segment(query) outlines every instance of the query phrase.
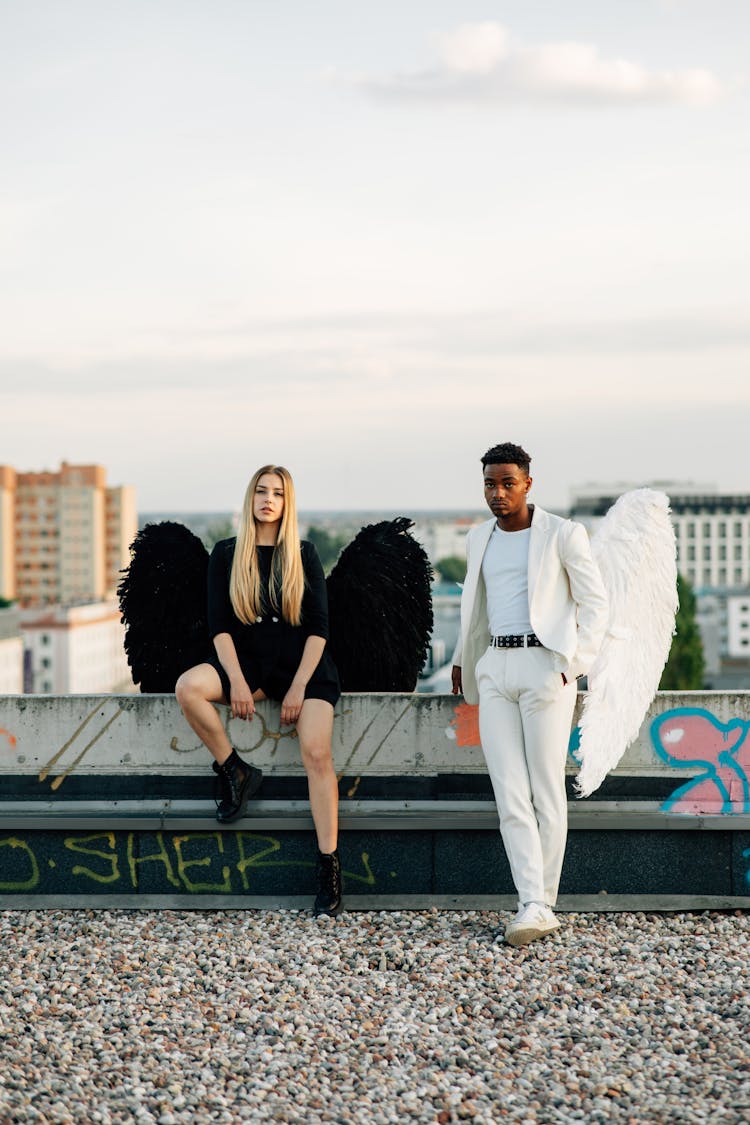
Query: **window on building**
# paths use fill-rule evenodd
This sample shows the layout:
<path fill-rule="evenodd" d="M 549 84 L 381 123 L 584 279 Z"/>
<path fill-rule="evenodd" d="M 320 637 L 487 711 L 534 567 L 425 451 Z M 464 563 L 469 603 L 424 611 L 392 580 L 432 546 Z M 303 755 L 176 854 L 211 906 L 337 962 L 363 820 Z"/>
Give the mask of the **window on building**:
<path fill-rule="evenodd" d="M 727 582 L 727 572 L 726 568 L 721 567 L 718 572 L 718 577 L 719 585 L 725 586 Z"/>
<path fill-rule="evenodd" d="M 695 538 L 695 522 L 689 521 L 686 526 L 687 538 Z"/>
<path fill-rule="evenodd" d="M 707 561 L 711 559 L 711 549 L 710 545 L 703 545 L 703 551 L 702 555 L 703 559 Z"/>
<path fill-rule="evenodd" d="M 727 554 L 726 544 L 720 544 L 718 550 L 718 556 L 721 561 L 726 560 Z"/>
<path fill-rule="evenodd" d="M 695 560 L 695 546 L 696 545 L 692 544 L 687 546 L 687 558 L 690 562 Z"/>
<path fill-rule="evenodd" d="M 51 641 L 50 635 L 42 633 L 40 639 L 41 645 L 49 645 Z"/>
<path fill-rule="evenodd" d="M 720 521 L 718 525 L 718 534 L 720 538 L 726 538 L 727 530 L 727 526 L 725 521 Z"/>
<path fill-rule="evenodd" d="M 710 537 L 711 533 L 711 523 L 708 521 L 704 521 L 702 527 L 702 532 L 704 537 Z"/>
<path fill-rule="evenodd" d="M 734 573 L 734 582 L 738 585 L 742 583 L 742 568 L 735 568 Z"/>
<path fill-rule="evenodd" d="M 742 548 L 741 544 L 734 544 L 734 560 L 742 560 Z"/>
<path fill-rule="evenodd" d="M 710 568 L 704 568 L 703 573 L 703 577 L 702 581 L 704 586 L 711 586 L 711 572 Z"/>
<path fill-rule="evenodd" d="M 742 522 L 736 521 L 734 524 L 734 535 L 737 537 L 741 537 L 743 528 Z"/>

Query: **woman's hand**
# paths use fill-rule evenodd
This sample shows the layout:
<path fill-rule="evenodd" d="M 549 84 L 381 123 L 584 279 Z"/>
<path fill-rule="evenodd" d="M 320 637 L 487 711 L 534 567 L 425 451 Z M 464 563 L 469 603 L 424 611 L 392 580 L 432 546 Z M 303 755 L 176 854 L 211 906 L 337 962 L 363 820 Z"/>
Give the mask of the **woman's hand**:
<path fill-rule="evenodd" d="M 305 687 L 297 684 L 293 681 L 281 704 L 281 723 L 287 725 L 293 725 L 298 720 L 305 697 Z"/>
<path fill-rule="evenodd" d="M 252 719 L 255 711 L 255 705 L 252 693 L 247 683 L 244 678 L 239 678 L 230 682 L 230 703 L 233 717 L 250 720 Z"/>

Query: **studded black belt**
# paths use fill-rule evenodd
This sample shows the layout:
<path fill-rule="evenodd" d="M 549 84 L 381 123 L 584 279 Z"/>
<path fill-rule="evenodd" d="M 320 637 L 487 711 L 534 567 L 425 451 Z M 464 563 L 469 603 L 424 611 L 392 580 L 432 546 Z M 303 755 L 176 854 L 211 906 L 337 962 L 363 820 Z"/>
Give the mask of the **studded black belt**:
<path fill-rule="evenodd" d="M 497 636 L 490 637 L 490 647 L 501 648 L 514 648 L 543 647 L 542 643 L 534 633 L 528 634 Z"/>

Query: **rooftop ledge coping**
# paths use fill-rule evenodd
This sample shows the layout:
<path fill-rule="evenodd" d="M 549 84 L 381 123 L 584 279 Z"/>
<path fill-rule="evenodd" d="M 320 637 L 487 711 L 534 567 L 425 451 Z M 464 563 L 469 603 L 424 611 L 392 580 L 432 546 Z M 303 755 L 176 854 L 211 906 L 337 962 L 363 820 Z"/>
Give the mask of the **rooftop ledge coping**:
<path fill-rule="evenodd" d="M 31 803 L 35 817 L 74 817 L 132 823 L 137 812 L 125 801 L 97 802 L 84 808 L 70 799 L 70 780 L 77 777 L 210 777 L 208 753 L 187 724 L 173 695 L 131 695 L 0 696 L 0 792 L 9 796 L 22 780 L 26 800 L 30 786 L 39 785 Z M 670 828 L 712 825 L 718 818 L 724 827 L 742 828 L 750 812 L 750 691 L 657 693 L 637 737 L 613 772 L 613 777 L 658 778 L 668 796 L 657 801 L 571 801 L 571 826 L 602 825 L 614 817 L 634 825 L 640 816 Z M 355 779 L 398 777 L 418 779 L 487 773 L 478 738 L 477 708 L 452 695 L 392 694 L 343 694 L 335 710 L 333 753 L 337 774 Z M 231 743 L 269 778 L 303 776 L 295 729 L 280 725 L 278 704 L 262 702 L 251 722 L 233 719 L 227 706 L 219 706 Z M 491 802 L 437 801 L 342 801 L 341 812 L 345 822 L 360 825 L 365 817 L 386 821 L 421 818 L 434 824 L 441 818 L 466 828 L 470 819 L 483 828 L 495 813 Z M 136 801 L 141 819 L 174 827 L 215 826 L 210 802 Z M 305 802 L 261 801 L 243 825 L 277 819 L 302 822 L 310 816 Z M 22 802 L 0 799 L 0 824 L 8 825 L 7 816 L 22 814 Z M 567 771 L 575 776 L 576 728 L 574 724 Z M 580 692 L 575 718 L 578 723 L 583 697 Z"/>

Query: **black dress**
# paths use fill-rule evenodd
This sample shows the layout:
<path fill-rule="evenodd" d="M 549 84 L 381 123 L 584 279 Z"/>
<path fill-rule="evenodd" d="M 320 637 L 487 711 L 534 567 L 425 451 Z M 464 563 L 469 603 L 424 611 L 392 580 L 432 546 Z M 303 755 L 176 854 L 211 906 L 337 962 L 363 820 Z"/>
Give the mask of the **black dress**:
<path fill-rule="evenodd" d="M 208 571 L 208 617 L 209 631 L 212 638 L 221 633 L 229 633 L 233 639 L 241 669 L 251 691 L 261 689 L 268 698 L 279 701 L 284 698 L 298 669 L 307 638 L 314 635 L 328 640 L 328 606 L 324 573 L 314 545 L 306 540 L 300 544 L 305 583 L 300 625 L 294 626 L 284 620 L 280 611 L 270 605 L 268 591 L 274 547 L 256 546 L 261 582 L 261 599 L 263 607 L 255 623 L 247 626 L 234 613 L 229 593 L 230 576 L 236 542 L 236 537 L 217 542 L 211 554 Z M 326 648 L 305 689 L 305 698 L 323 699 L 334 705 L 341 694 L 336 666 Z M 207 659 L 219 675 L 226 701 L 230 701 L 230 682 L 225 670 L 215 653 Z"/>

